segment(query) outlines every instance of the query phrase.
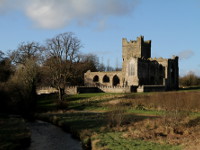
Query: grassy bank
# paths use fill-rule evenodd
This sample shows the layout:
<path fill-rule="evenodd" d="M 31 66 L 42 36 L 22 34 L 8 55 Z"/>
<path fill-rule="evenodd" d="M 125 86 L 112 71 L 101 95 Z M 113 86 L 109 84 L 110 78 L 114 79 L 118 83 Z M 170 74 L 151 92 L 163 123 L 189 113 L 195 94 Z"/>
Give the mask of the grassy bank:
<path fill-rule="evenodd" d="M 12 150 L 21 149 L 28 146 L 30 143 L 30 135 L 31 135 L 29 130 L 26 126 L 25 120 L 18 116 L 11 116 L 0 114 L 0 150 Z"/>
<path fill-rule="evenodd" d="M 127 132 L 127 130 L 124 126 L 119 127 L 115 125 L 115 121 L 108 122 L 109 115 L 108 113 L 86 112 L 69 112 L 59 111 L 59 112 L 40 114 L 38 117 L 39 119 L 50 122 L 61 127 L 65 130 L 71 132 L 74 136 L 78 138 L 82 141 L 83 145 L 86 149 L 90 149 L 92 144 L 92 150 L 99 149 L 111 149 L 115 150 L 119 149 L 119 150 L 123 149 L 130 150 L 132 149 L 157 150 L 163 149 L 168 150 L 178 150 L 182 149 L 178 146 L 167 144 L 167 142 L 162 144 L 154 142 L 148 141 L 143 140 L 135 138 L 130 138 L 126 136 Z M 148 116 L 133 116 L 130 119 L 137 121 L 145 119 Z"/>
<path fill-rule="evenodd" d="M 92 147 L 92 149 L 159 149 L 172 150 L 188 148 L 190 144 L 198 146 L 198 140 L 194 140 L 194 136 L 199 136 L 193 132 L 195 131 L 199 131 L 198 120 L 199 109 L 198 100 L 199 93 L 194 91 L 190 92 L 172 92 L 156 93 L 134 94 L 108 94 L 104 93 L 96 94 L 80 94 L 66 97 L 64 102 L 59 107 L 56 102 L 54 95 L 45 97 L 45 95 L 41 96 L 41 98 L 38 102 L 38 110 L 40 110 L 38 117 L 39 119 L 51 122 L 71 132 L 76 137 L 80 138 L 86 148 L 89 149 Z M 196 118 L 196 124 L 190 126 L 191 122 L 195 122 Z"/>
<path fill-rule="evenodd" d="M 162 150 L 160 149 L 167 150 L 180 150 L 180 147 L 174 146 L 167 144 L 160 144 L 152 142 L 150 142 L 138 139 L 133 140 L 133 139 L 124 138 L 123 135 L 123 131 L 122 133 L 118 132 L 106 132 L 108 133 L 103 133 L 99 134 L 96 136 L 92 138 L 94 145 L 94 149 L 104 149 L 121 150 L 158 150 Z"/>

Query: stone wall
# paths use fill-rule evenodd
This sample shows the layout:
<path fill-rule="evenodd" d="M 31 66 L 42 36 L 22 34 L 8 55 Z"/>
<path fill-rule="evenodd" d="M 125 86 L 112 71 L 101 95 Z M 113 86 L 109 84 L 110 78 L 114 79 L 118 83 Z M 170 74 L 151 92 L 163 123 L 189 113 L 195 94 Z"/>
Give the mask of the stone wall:
<path fill-rule="evenodd" d="M 76 88 L 75 86 L 76 90 L 72 90 L 72 91 L 76 91 L 78 93 L 69 93 L 72 94 L 87 93 L 101 93 L 99 92 L 108 93 L 127 93 L 136 92 L 137 90 L 137 86 L 98 86 L 94 87 L 84 86 L 77 86 Z M 75 87 L 71 87 L 72 89 Z M 70 88 L 69 86 L 68 88 Z"/>
<path fill-rule="evenodd" d="M 65 87 L 65 93 L 69 95 L 77 94 L 78 93 L 77 88 L 77 86 L 69 86 Z"/>
<path fill-rule="evenodd" d="M 143 86 L 139 86 L 137 89 L 137 92 L 152 92 L 165 91 L 166 90 L 166 86 L 162 85 L 141 85 Z"/>
<path fill-rule="evenodd" d="M 165 59 L 161 57 L 162 58 L 154 58 L 154 59 L 152 58 L 150 59 L 156 61 L 163 66 L 165 71 L 164 76 L 164 80 L 163 80 L 167 90 L 177 90 L 179 87 L 179 72 L 178 59 L 180 59 L 176 56 L 173 56 L 173 57 L 169 59 Z"/>
<path fill-rule="evenodd" d="M 123 38 L 122 41 L 122 56 L 124 60 L 127 60 L 132 57 L 142 58 L 146 58 L 147 59 L 151 57 L 151 43 L 150 39 L 149 41 L 144 41 L 144 37 L 142 36 L 141 36 L 136 39 L 138 40 L 132 40 L 128 42 L 126 38 Z"/>
<path fill-rule="evenodd" d="M 114 87 L 110 87 L 102 86 L 97 88 L 101 89 L 103 92 L 108 93 L 131 93 L 131 87 L 130 86 L 122 87 L 118 86 Z"/>
<path fill-rule="evenodd" d="M 168 60 L 168 72 L 167 85 L 167 89 L 174 90 L 175 88 L 175 90 L 179 88 L 179 72 L 178 61 L 178 57 L 173 56 L 173 58 Z"/>
<path fill-rule="evenodd" d="M 140 36 L 135 40 L 127 41 L 126 37 L 122 39 L 122 59 L 123 57 L 122 71 L 106 72 L 91 72 L 89 71 L 85 73 L 84 77 L 85 85 L 88 86 L 108 86 L 112 87 L 121 86 L 128 86 L 151 85 L 165 85 L 167 90 L 171 90 L 178 89 L 179 74 L 178 61 L 178 57 L 174 57 L 170 59 L 158 58 L 151 58 L 151 41 L 144 41 L 144 37 Z"/>
<path fill-rule="evenodd" d="M 138 71 L 139 85 L 163 85 L 164 83 L 163 84 L 163 80 L 165 77 L 165 71 L 164 66 L 158 63 L 157 61 L 153 60 L 152 61 L 150 60 L 139 59 L 138 62 L 138 69 L 139 67 Z"/>
<path fill-rule="evenodd" d="M 138 58 L 130 58 L 127 62 L 127 64 L 126 64 L 124 69 L 122 70 L 124 70 L 125 82 L 125 86 L 139 85 L 137 84 L 139 84 L 138 73 Z"/>
<path fill-rule="evenodd" d="M 122 72 L 121 71 L 105 72 L 95 72 L 87 71 L 84 75 L 84 83 L 85 81 L 84 85 L 87 86 L 123 86 L 123 80 L 124 80 L 122 76 Z"/>
<path fill-rule="evenodd" d="M 36 92 L 38 95 L 45 94 L 57 93 L 59 91 L 55 88 L 51 87 L 41 87 L 37 89 Z M 77 86 L 68 86 L 66 87 L 65 88 L 65 93 L 70 95 L 73 94 L 77 94 L 78 93 L 77 90 Z"/>
<path fill-rule="evenodd" d="M 36 92 L 38 95 L 45 94 L 57 93 L 59 91 L 55 88 L 51 87 L 41 87 L 37 89 L 36 88 Z"/>
<path fill-rule="evenodd" d="M 123 93 L 140 92 L 146 92 L 159 91 L 163 91 L 165 90 L 165 86 L 159 85 L 145 85 L 141 86 L 117 86 L 113 87 L 113 86 L 96 86 L 91 87 L 87 86 L 66 86 L 65 89 L 65 93 L 69 95 L 71 95 L 83 93 L 101 93 L 99 92 L 108 93 Z M 37 93 L 38 95 L 43 94 L 47 94 L 56 93 L 59 91 L 54 88 L 50 87 L 43 87 L 39 89 L 37 89 Z"/>

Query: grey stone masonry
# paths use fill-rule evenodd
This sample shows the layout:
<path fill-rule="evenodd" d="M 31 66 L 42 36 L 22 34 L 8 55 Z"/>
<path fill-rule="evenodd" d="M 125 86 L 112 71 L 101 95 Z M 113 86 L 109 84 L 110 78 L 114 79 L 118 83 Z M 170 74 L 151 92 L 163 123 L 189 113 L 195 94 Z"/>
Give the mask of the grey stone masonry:
<path fill-rule="evenodd" d="M 174 55 L 171 59 L 161 58 L 151 58 L 151 40 L 145 41 L 143 36 L 139 36 L 136 40 L 127 41 L 126 37 L 122 39 L 122 62 L 123 62 L 121 71 L 105 72 L 91 72 L 89 69 L 84 75 L 84 81 L 86 86 L 107 86 L 114 87 L 119 86 L 124 87 L 128 86 L 141 87 L 137 90 L 141 92 L 142 85 L 146 90 L 148 86 L 148 91 L 155 90 L 161 91 L 166 90 L 174 90 L 178 89 L 179 74 L 178 57 Z M 116 89 L 112 88 L 115 93 Z"/>

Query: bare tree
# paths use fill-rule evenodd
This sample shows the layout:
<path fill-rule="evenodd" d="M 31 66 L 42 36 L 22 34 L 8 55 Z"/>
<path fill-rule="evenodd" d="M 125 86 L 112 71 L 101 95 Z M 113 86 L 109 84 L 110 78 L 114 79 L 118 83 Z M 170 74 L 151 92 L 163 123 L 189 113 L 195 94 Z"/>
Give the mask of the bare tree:
<path fill-rule="evenodd" d="M 11 76 L 11 77 L 7 84 L 7 89 L 10 94 L 9 96 L 10 98 L 10 104 L 12 104 L 13 103 L 16 110 L 23 115 L 27 117 L 31 117 L 28 115 L 31 115 L 34 111 L 35 106 L 36 102 L 36 83 L 38 71 L 38 65 L 36 64 L 34 59 L 27 59 L 24 65 L 19 65 L 13 76 Z"/>
<path fill-rule="evenodd" d="M 11 78 L 8 83 L 10 88 L 10 90 L 13 94 L 9 97 L 17 102 L 21 103 L 20 107 L 24 106 L 23 110 L 26 112 L 34 105 L 32 105 L 35 101 L 36 91 L 36 87 L 38 71 L 38 64 L 40 60 L 43 48 L 39 43 L 33 42 L 24 42 L 19 45 L 17 49 L 12 51 L 7 55 L 9 55 L 12 62 L 14 64 L 17 66 L 14 74 Z"/>
<path fill-rule="evenodd" d="M 41 59 L 42 53 L 41 53 L 44 48 L 38 43 L 36 42 L 26 42 L 28 43 L 22 42 L 18 47 L 17 49 L 11 52 L 10 53 L 9 55 L 13 63 L 18 64 L 23 64 L 23 66 L 28 59 L 32 59 L 36 61 L 42 60 Z"/>
<path fill-rule="evenodd" d="M 86 54 L 82 55 L 79 55 L 79 61 L 80 63 L 84 63 L 87 64 L 87 68 L 91 70 L 92 71 L 97 71 L 97 69 L 99 65 L 99 58 L 94 54 Z"/>
<path fill-rule="evenodd" d="M 78 61 L 78 52 L 81 47 L 81 43 L 79 39 L 72 33 L 70 32 L 65 32 L 67 33 L 60 34 L 53 38 L 47 40 L 46 45 L 46 52 L 47 60 L 45 64 L 49 73 L 49 77 L 51 78 L 51 85 L 58 89 L 59 93 L 59 100 L 62 101 L 63 99 L 65 87 L 66 84 L 72 75 L 73 75 L 72 68 L 74 62 Z"/>
<path fill-rule="evenodd" d="M 188 74 L 184 76 L 179 78 L 180 85 L 183 86 L 199 86 L 200 84 L 200 77 L 197 76 L 197 74 L 196 76 L 194 72 L 189 72 Z"/>
<path fill-rule="evenodd" d="M 89 70 L 93 71 L 97 71 L 99 64 L 99 60 L 97 56 L 93 54 L 79 54 L 77 61 L 78 59 L 78 61 L 73 63 L 72 67 L 72 71 L 73 75 L 72 73 L 71 84 L 74 85 L 84 85 L 84 73 L 88 71 Z"/>

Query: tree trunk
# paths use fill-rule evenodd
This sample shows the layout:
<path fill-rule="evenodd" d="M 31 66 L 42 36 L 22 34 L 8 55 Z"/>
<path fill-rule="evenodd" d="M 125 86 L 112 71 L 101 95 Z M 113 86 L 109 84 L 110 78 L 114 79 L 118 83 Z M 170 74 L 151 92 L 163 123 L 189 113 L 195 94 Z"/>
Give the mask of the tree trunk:
<path fill-rule="evenodd" d="M 59 87 L 59 91 L 58 89 L 59 93 L 59 100 L 60 102 L 63 101 L 63 97 L 65 93 L 64 92 L 64 88 Z"/>

